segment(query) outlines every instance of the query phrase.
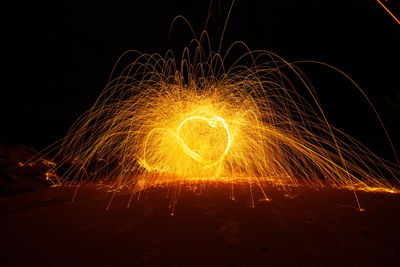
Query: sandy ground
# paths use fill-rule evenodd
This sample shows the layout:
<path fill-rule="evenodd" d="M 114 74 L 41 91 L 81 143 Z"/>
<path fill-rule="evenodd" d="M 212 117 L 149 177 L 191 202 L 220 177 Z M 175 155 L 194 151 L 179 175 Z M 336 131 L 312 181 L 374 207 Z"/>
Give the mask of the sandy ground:
<path fill-rule="evenodd" d="M 251 207 L 249 189 L 235 189 L 236 201 L 229 200 L 230 189 L 225 186 L 211 186 L 201 194 L 183 188 L 177 203 L 174 216 L 170 215 L 167 188 L 158 188 L 141 195 L 140 199 L 133 202 L 131 207 L 126 207 L 130 196 L 128 192 L 119 192 L 107 212 L 106 207 L 111 193 L 88 186 L 80 190 L 75 201 L 71 204 L 74 188 L 54 188 L 0 199 L 0 227 L 1 245 L 0 266 L 7 266 L 127 266 L 318 266 L 399 266 L 400 258 L 400 195 L 358 192 L 358 197 L 366 211 L 360 212 L 355 207 L 355 199 L 351 191 L 326 188 L 318 191 L 299 187 L 291 193 L 291 197 L 285 197 L 284 193 L 272 188 L 265 188 L 271 202 L 259 201 L 261 196 L 255 192 L 255 208 Z"/>

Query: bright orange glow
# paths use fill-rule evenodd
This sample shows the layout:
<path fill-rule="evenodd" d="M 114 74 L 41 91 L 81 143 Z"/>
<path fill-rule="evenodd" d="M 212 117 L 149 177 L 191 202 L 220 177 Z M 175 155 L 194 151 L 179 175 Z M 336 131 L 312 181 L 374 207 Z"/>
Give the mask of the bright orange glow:
<path fill-rule="evenodd" d="M 204 32 L 199 40 L 193 40 L 190 46 L 184 49 L 181 61 L 177 62 L 171 50 L 165 56 L 138 53 L 119 75 L 112 74 L 110 81 L 92 108 L 78 120 L 59 146 L 57 156 L 64 159 L 53 172 L 48 172 L 48 179 L 54 184 L 78 184 L 90 180 L 111 182 L 116 190 L 127 185 L 134 193 L 150 187 L 165 184 L 200 183 L 208 181 L 235 183 L 247 182 L 251 188 L 254 183 L 268 201 L 264 188 L 266 184 L 284 187 L 304 184 L 316 188 L 327 185 L 355 190 L 397 192 L 399 170 L 397 166 L 378 157 L 356 140 L 329 124 L 312 85 L 299 67 L 268 51 L 248 51 L 230 65 L 224 61 L 230 58 L 229 51 L 239 45 L 247 49 L 242 43 L 235 43 L 223 54 L 216 53 L 203 46 L 208 37 Z M 340 71 L 326 64 L 320 64 L 328 67 L 354 82 Z M 135 52 L 129 51 L 122 56 L 126 57 Z"/>
<path fill-rule="evenodd" d="M 177 140 L 183 149 L 187 154 L 198 162 L 206 165 L 207 166 L 221 162 L 229 150 L 232 140 L 230 132 L 226 123 L 221 117 L 216 117 L 209 119 L 205 117 L 193 116 L 184 120 L 179 126 L 177 130 Z M 217 128 L 217 124 L 221 124 L 223 133 Z M 200 123 L 200 126 L 195 124 L 187 127 L 194 122 Z M 203 124 L 207 122 L 207 126 Z M 183 127 L 186 131 L 182 130 Z M 196 148 L 193 151 L 192 148 Z"/>
<path fill-rule="evenodd" d="M 92 109 L 81 118 L 65 139 L 60 148 L 60 153 L 74 159 L 70 172 L 75 182 L 97 177 L 112 177 L 120 184 L 135 182 L 132 173 L 141 174 L 139 179 L 156 179 L 160 182 L 167 181 L 220 180 L 267 179 L 281 185 L 304 183 L 314 186 L 329 184 L 340 187 L 363 188 L 375 187 L 393 190 L 393 186 L 382 177 L 382 170 L 395 177 L 397 169 L 376 156 L 354 139 L 336 129 L 328 123 L 312 88 L 298 68 L 272 53 L 263 51 L 249 53 L 245 56 L 256 58 L 267 56 L 273 60 L 248 67 L 235 65 L 215 77 L 216 70 L 224 66 L 220 56 L 216 54 L 205 61 L 186 63 L 178 69 L 174 60 L 170 57 L 163 58 L 157 55 L 140 55 L 137 61 L 125 69 L 120 76 L 112 80 Z M 293 84 L 281 69 L 285 68 L 293 73 L 315 102 L 313 106 L 300 96 Z M 186 62 L 190 62 L 190 57 L 186 53 Z"/>
<path fill-rule="evenodd" d="M 220 176 L 224 160 L 229 154 L 232 144 L 233 138 L 232 133 L 238 134 L 238 127 L 234 125 L 230 126 L 224 119 L 216 114 L 226 113 L 216 108 L 206 101 L 197 101 L 197 104 L 192 104 L 193 99 L 185 103 L 186 109 L 180 110 L 164 109 L 161 113 L 166 113 L 162 116 L 170 118 L 167 120 L 152 120 L 156 125 L 152 126 L 144 140 L 143 151 L 139 157 L 139 164 L 148 171 L 158 171 L 187 177 L 191 176 L 200 177 L 209 177 Z M 170 98 L 171 104 L 163 103 L 167 106 L 171 106 L 179 100 Z M 223 115 L 232 121 L 237 119 L 228 114 Z M 160 113 L 154 115 L 158 116 Z"/>

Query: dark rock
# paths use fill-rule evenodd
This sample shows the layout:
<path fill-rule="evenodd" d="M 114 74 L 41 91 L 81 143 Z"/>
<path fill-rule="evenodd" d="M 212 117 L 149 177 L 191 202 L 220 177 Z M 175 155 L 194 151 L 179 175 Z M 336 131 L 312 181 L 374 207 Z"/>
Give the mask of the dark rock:
<path fill-rule="evenodd" d="M 22 145 L 14 145 L 12 146 L 0 145 L 0 195 L 11 195 L 39 190 L 47 188 L 50 185 L 46 178 L 47 171 L 53 167 L 50 165 L 50 161 L 44 157 L 39 160 L 32 161 L 33 158 L 38 156 L 38 152 L 35 148 Z"/>

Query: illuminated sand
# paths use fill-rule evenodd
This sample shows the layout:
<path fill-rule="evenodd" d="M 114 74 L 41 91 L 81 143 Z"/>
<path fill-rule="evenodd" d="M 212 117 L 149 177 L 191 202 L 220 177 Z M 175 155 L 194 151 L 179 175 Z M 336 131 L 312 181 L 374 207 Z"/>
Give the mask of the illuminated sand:
<path fill-rule="evenodd" d="M 130 208 L 126 207 L 131 192 L 118 192 L 109 210 L 105 210 L 112 194 L 96 189 L 97 185 L 83 186 L 72 205 L 70 201 L 75 188 L 59 187 L 1 199 L 0 234 L 2 238 L 1 260 L 4 266 L 28 265 L 77 266 L 98 265 L 119 266 L 123 265 L 150 266 L 256 266 L 265 265 L 280 266 L 284 265 L 365 266 L 395 266 L 400 260 L 400 196 L 396 194 L 358 192 L 359 199 L 366 210 L 359 213 L 352 191 L 326 188 L 316 191 L 306 187 L 298 187 L 292 190 L 289 197 L 285 197 L 284 193 L 274 188 L 265 188 L 271 198 L 270 202 L 263 201 L 259 191 L 254 191 L 255 207 L 251 208 L 251 199 L 249 189 L 236 189 L 236 201 L 230 200 L 230 188 L 220 184 L 214 184 L 205 190 L 182 188 L 174 217 L 169 214 L 170 194 L 167 188 L 157 188 L 143 192 L 139 200 L 133 200 Z"/>

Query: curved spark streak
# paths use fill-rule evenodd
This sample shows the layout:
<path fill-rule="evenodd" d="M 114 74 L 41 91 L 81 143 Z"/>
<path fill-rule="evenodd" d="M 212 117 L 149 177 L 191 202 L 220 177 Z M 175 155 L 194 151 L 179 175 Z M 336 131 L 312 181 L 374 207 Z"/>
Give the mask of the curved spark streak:
<path fill-rule="evenodd" d="M 205 165 L 208 166 L 213 165 L 218 163 L 222 161 L 223 157 L 225 156 L 229 149 L 231 145 L 232 141 L 231 135 L 227 124 L 226 123 L 221 117 L 216 117 L 210 120 L 206 118 L 198 116 L 193 116 L 184 120 L 179 126 L 177 130 L 177 140 L 182 146 L 185 153 L 186 153 L 200 163 L 203 162 L 203 157 L 198 154 L 189 148 L 185 143 L 180 136 L 181 129 L 183 125 L 187 122 L 191 120 L 198 120 L 205 121 L 213 128 L 215 128 L 217 122 L 221 122 L 223 125 L 226 131 L 227 137 L 227 144 L 225 149 L 221 156 L 215 162 Z"/>
<path fill-rule="evenodd" d="M 203 45 L 209 41 L 207 33 L 203 33 L 199 40 L 194 40 L 183 51 L 180 65 L 170 50 L 163 56 L 156 54 L 139 54 L 116 77 L 112 78 L 92 108 L 77 121 L 59 146 L 58 156 L 65 158 L 57 167 L 56 183 L 79 183 L 92 179 L 105 179 L 114 183 L 116 188 L 132 184 L 134 193 L 156 184 L 186 181 L 227 181 L 231 183 L 245 181 L 256 183 L 264 193 L 261 184 L 266 182 L 279 186 L 306 184 L 315 187 L 330 185 L 336 187 L 374 191 L 397 192 L 399 170 L 397 166 L 377 156 L 358 141 L 329 124 L 312 84 L 296 63 L 290 63 L 272 52 L 264 51 L 251 51 L 241 42 L 234 43 L 226 50 L 226 54 L 220 54 Z M 240 45 L 247 50 L 229 66 L 226 62 L 233 47 Z M 366 95 L 352 79 L 338 69 L 323 63 L 313 62 L 334 70 L 357 88 L 376 112 Z M 388 138 L 389 143 L 393 146 L 380 118 L 376 113 Z M 390 183 L 385 177 L 391 177 Z M 58 173 L 63 168 L 65 173 Z"/>

